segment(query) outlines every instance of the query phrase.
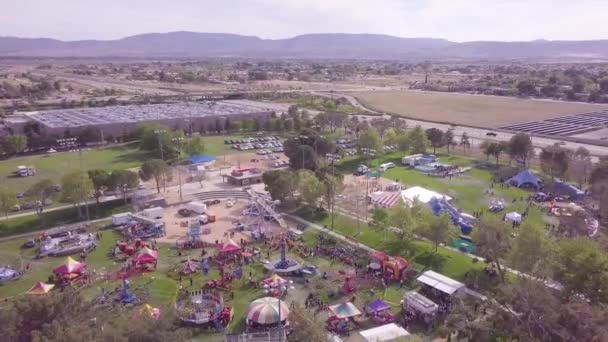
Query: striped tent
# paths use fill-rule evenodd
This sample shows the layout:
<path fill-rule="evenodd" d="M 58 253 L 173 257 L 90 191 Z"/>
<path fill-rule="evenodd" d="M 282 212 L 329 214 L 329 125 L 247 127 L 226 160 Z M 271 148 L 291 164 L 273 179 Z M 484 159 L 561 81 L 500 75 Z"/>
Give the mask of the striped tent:
<path fill-rule="evenodd" d="M 289 310 L 285 302 L 273 297 L 265 297 L 253 301 L 248 307 L 246 314 L 246 321 L 264 325 L 279 323 L 286 320 L 289 314 Z M 279 309 L 280 311 L 280 317 L 279 314 Z"/>
<path fill-rule="evenodd" d="M 27 294 L 41 295 L 49 293 L 55 286 L 54 284 L 48 284 L 41 282 L 37 282 L 31 289 L 27 291 Z"/>
<path fill-rule="evenodd" d="M 79 273 L 86 267 L 86 263 L 83 262 L 79 262 L 68 256 L 63 264 L 53 269 L 53 273 L 66 275 L 67 274 L 72 274 Z"/>
<path fill-rule="evenodd" d="M 343 319 L 357 316 L 361 315 L 361 313 L 355 305 L 349 302 L 345 302 L 347 303 L 343 303 L 335 305 L 330 306 L 329 309 L 334 316 L 340 319 Z"/>
<path fill-rule="evenodd" d="M 372 198 L 372 204 L 382 207 L 386 208 L 390 208 L 397 204 L 398 202 L 401 198 L 401 192 L 397 191 L 398 192 L 385 192 L 381 195 L 374 198 Z"/>

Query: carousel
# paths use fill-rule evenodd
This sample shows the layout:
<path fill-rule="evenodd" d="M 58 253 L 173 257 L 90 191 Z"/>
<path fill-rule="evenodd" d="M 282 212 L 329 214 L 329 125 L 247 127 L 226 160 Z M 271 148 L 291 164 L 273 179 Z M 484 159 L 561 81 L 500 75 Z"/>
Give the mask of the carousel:
<path fill-rule="evenodd" d="M 276 328 L 280 326 L 287 326 L 288 322 L 289 310 L 285 302 L 277 298 L 269 297 L 263 297 L 252 302 L 248 307 L 246 313 L 246 318 L 247 330 L 251 332 L 268 330 Z"/>
<path fill-rule="evenodd" d="M 273 297 L 278 297 L 282 294 L 286 294 L 288 290 L 289 286 L 293 281 L 287 280 L 281 277 L 276 274 L 274 274 L 267 278 L 262 281 L 262 286 L 264 289 L 264 293 Z"/>
<path fill-rule="evenodd" d="M 222 330 L 232 320 L 233 314 L 233 310 L 230 306 L 225 306 L 221 294 L 216 291 L 205 291 L 197 290 L 191 292 L 183 291 L 177 299 L 175 306 L 178 318 L 185 324 L 198 325 L 207 325 L 215 327 L 218 330 Z"/>

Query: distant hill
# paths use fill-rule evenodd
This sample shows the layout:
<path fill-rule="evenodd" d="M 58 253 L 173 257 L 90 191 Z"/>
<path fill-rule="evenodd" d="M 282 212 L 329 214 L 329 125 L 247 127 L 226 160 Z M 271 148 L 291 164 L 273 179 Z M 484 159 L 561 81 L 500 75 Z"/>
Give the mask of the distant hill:
<path fill-rule="evenodd" d="M 35 39 L 10 37 L 0 37 L 0 56 L 86 57 L 248 57 L 295 58 L 364 59 L 488 59 L 494 60 L 507 59 L 563 58 L 608 58 L 608 40 L 586 41 L 547 41 L 543 40 L 527 42 L 471 42 L 457 43 L 442 39 L 428 38 L 402 38 L 388 35 L 368 34 L 312 34 L 302 35 L 287 39 L 272 40 L 234 34 L 183 32 L 149 33 L 127 37 L 122 39 L 101 41 L 96 40 L 66 41 L 44 38 Z"/>

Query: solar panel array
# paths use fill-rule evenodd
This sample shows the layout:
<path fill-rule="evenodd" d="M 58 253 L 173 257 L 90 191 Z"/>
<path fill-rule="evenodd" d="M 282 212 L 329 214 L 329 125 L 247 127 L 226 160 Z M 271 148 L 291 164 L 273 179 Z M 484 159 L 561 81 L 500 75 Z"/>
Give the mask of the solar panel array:
<path fill-rule="evenodd" d="M 556 118 L 530 122 L 516 124 L 499 127 L 502 129 L 511 131 L 547 135 L 570 136 L 595 131 L 608 126 L 608 110 L 602 110 L 593 112 L 572 114 Z"/>
<path fill-rule="evenodd" d="M 89 108 L 62 109 L 33 112 L 26 115 L 50 128 L 63 128 L 126 123 L 134 123 L 146 121 L 188 118 L 195 118 L 211 116 L 226 116 L 265 112 L 271 110 L 234 101 L 228 102 L 219 102 L 187 102 L 167 104 L 132 105 Z"/>

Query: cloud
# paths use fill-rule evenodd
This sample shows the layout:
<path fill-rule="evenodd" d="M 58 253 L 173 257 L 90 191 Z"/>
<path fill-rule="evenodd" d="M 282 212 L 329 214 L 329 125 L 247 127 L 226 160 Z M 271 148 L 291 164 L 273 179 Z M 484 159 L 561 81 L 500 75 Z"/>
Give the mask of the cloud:
<path fill-rule="evenodd" d="M 174 0 L 170 2 L 162 0 L 116 0 L 94 1 L 68 0 L 22 0 L 18 1 L 5 1 L 0 12 L 0 35 L 53 37 L 63 39 L 113 39 L 145 32 L 162 32 L 184 30 L 206 32 L 225 32 L 255 35 L 265 38 L 284 38 L 306 33 L 335 32 L 360 33 L 380 33 L 408 37 L 439 37 L 457 41 L 490 40 L 577 39 L 595 39 L 608 38 L 608 27 L 605 23 L 605 15 L 608 11 L 608 1 L 601 0 L 352 0 Z"/>

